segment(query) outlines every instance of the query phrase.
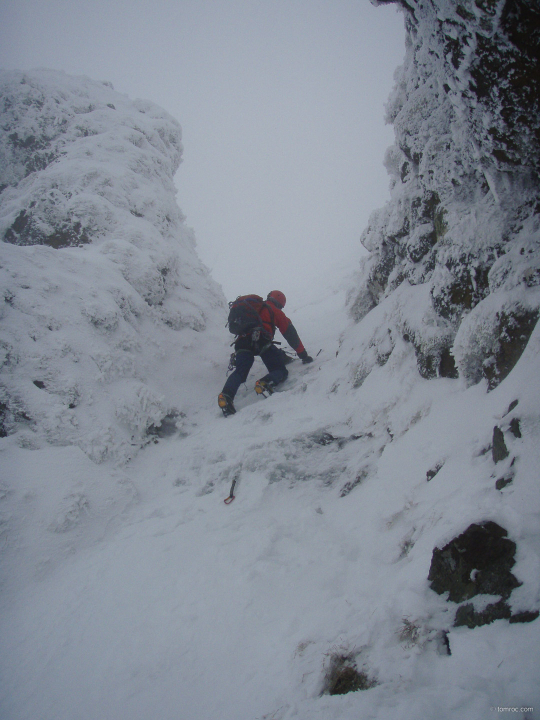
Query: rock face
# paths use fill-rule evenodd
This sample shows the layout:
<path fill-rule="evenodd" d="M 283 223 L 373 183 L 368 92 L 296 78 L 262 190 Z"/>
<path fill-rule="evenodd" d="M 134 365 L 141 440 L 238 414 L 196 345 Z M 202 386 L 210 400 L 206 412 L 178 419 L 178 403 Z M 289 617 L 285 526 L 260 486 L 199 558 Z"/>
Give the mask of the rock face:
<path fill-rule="evenodd" d="M 448 593 L 448 600 L 455 603 L 462 603 L 479 595 L 494 596 L 500 598 L 495 602 L 491 602 L 481 609 L 476 609 L 473 603 L 460 604 L 456 612 L 454 626 L 475 627 L 488 624 L 499 619 L 507 619 L 513 622 L 530 622 L 538 618 L 538 611 L 527 611 L 513 614 L 507 601 L 513 590 L 521 585 L 511 571 L 515 563 L 516 543 L 507 538 L 507 531 L 491 520 L 480 524 L 473 524 L 464 532 L 441 549 L 435 548 L 428 577 L 432 589 L 439 594 Z"/>
<path fill-rule="evenodd" d="M 182 403 L 182 382 L 172 381 L 173 367 L 166 364 L 188 346 L 194 348 L 202 331 L 212 327 L 224 305 L 224 296 L 196 255 L 194 238 L 177 204 L 173 176 L 181 161 L 181 129 L 177 121 L 151 102 L 127 99 L 109 84 L 42 69 L 31 73 L 9 72 L 0 73 L 0 279 L 3 297 L 0 313 L 3 329 L 0 360 L 0 435 L 22 432 L 21 443 L 34 448 L 44 441 L 62 445 L 77 444 L 97 462 L 109 456 L 126 457 L 169 417 L 180 423 L 186 416 Z"/>
<path fill-rule="evenodd" d="M 516 543 L 507 538 L 507 532 L 493 521 L 480 524 L 473 524 L 464 532 L 441 549 L 435 548 L 428 578 L 432 589 L 439 594 L 447 592 L 449 601 L 458 603 L 469 599 L 478 594 L 497 595 L 506 599 L 519 583 L 510 571 L 515 562 Z"/>
<path fill-rule="evenodd" d="M 396 75 L 396 85 L 387 105 L 387 120 L 394 124 L 396 143 L 387 151 L 386 164 L 391 180 L 391 201 L 373 214 L 361 240 L 370 253 L 362 267 L 356 288 L 350 294 L 350 311 L 357 322 L 378 305 L 386 305 L 385 327 L 367 339 L 361 353 L 359 378 L 365 377 L 375 362 L 367 357 L 380 358 L 390 338 L 403 337 L 414 344 L 419 371 L 424 378 L 462 376 L 469 385 L 484 379 L 491 390 L 509 374 L 523 352 L 537 320 L 540 304 L 540 178 L 540 9 L 534 0 L 475 0 L 472 9 L 457 0 L 402 0 L 407 36 L 405 62 Z M 416 314 L 403 319 L 392 306 L 403 293 L 416 304 Z"/>

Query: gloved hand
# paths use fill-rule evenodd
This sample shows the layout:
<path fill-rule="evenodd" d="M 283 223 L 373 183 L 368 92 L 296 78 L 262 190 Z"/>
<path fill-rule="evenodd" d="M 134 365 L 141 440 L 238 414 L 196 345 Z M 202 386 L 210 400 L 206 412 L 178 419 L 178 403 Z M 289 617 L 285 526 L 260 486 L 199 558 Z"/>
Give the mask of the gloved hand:
<path fill-rule="evenodd" d="M 303 364 L 307 364 L 313 362 L 313 357 L 309 356 L 306 350 L 303 350 L 302 352 L 298 354 L 299 358 L 301 359 Z"/>

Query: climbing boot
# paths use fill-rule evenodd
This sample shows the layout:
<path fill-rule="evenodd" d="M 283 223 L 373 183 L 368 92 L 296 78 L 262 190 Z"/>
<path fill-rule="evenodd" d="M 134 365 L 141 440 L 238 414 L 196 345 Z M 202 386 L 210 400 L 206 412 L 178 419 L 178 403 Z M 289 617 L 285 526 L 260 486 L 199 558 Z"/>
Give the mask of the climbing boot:
<path fill-rule="evenodd" d="M 270 395 L 274 392 L 274 383 L 271 381 L 267 381 L 263 379 L 256 381 L 255 386 L 255 392 L 260 395 L 266 397 Z"/>
<path fill-rule="evenodd" d="M 235 414 L 236 412 L 232 399 L 224 393 L 220 393 L 218 397 L 218 404 L 222 411 L 225 417 Z"/>

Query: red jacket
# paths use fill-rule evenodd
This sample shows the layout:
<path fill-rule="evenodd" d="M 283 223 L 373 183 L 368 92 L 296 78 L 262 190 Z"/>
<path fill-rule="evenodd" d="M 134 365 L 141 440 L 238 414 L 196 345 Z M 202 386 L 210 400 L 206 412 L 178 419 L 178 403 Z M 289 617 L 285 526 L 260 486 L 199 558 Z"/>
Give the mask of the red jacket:
<path fill-rule="evenodd" d="M 293 349 L 298 354 L 304 351 L 304 347 L 291 321 L 285 314 L 285 313 L 270 301 L 266 301 L 260 313 L 261 318 L 263 322 L 263 327 L 273 340 L 276 328 L 279 329 L 284 338 Z"/>

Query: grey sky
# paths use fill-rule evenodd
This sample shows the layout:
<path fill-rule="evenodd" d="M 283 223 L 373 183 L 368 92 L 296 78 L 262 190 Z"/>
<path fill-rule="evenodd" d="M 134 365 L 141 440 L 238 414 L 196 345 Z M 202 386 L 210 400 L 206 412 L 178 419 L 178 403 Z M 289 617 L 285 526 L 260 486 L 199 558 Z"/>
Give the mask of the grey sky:
<path fill-rule="evenodd" d="M 176 177 L 180 205 L 197 236 L 200 254 L 230 298 L 242 292 L 264 292 L 279 287 L 293 300 L 336 262 L 347 263 L 353 252 L 360 256 L 359 236 L 371 211 L 388 199 L 388 179 L 382 163 L 385 149 L 393 142 L 392 129 L 384 125 L 384 104 L 393 84 L 393 73 L 404 57 L 403 17 L 393 5 L 375 8 L 366 0 L 2 0 L 0 7 L 0 67 L 9 68 L 48 67 L 112 82 L 118 91 L 157 102 L 179 120 L 183 128 L 184 162 Z"/>

